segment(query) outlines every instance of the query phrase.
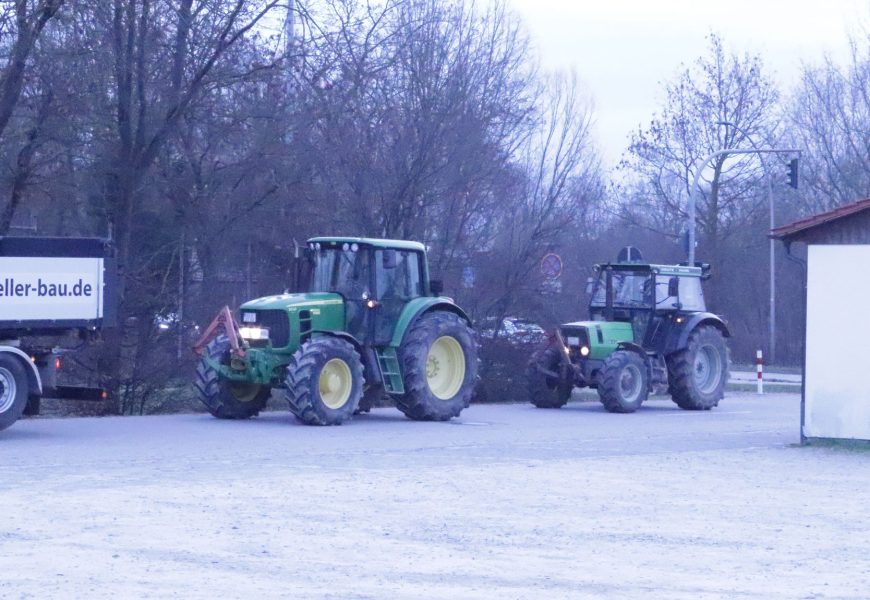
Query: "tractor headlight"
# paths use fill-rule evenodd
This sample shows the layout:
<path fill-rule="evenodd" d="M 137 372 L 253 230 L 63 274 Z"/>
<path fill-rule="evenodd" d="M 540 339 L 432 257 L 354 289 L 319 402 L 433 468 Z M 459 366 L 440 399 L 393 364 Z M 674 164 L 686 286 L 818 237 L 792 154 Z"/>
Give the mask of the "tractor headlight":
<path fill-rule="evenodd" d="M 584 357 L 588 356 L 590 352 L 590 350 L 588 346 L 582 346 L 580 349 L 580 354 Z"/>
<path fill-rule="evenodd" d="M 246 340 L 258 341 L 267 340 L 269 339 L 269 329 L 261 327 L 239 327 L 240 337 Z"/>

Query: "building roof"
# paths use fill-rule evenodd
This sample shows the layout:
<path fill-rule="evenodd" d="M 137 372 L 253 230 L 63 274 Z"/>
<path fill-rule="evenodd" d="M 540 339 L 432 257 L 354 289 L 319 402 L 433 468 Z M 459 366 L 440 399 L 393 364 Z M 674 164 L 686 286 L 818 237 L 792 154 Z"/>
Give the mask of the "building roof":
<path fill-rule="evenodd" d="M 870 210 L 870 199 L 865 199 L 856 202 L 840 206 L 832 210 L 814 215 L 794 222 L 789 224 L 780 226 L 771 230 L 770 236 L 777 239 L 787 239 L 792 238 L 823 225 L 860 213 L 866 210 Z"/>

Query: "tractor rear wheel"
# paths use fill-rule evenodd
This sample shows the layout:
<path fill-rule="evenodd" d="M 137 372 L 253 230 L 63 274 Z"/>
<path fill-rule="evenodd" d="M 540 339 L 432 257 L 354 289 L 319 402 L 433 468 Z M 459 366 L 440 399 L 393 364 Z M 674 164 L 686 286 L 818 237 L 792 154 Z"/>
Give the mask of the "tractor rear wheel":
<path fill-rule="evenodd" d="M 199 393 L 199 398 L 213 416 L 223 419 L 245 419 L 258 415 L 265 407 L 271 394 L 271 387 L 253 383 L 232 381 L 221 377 L 212 363 L 228 364 L 230 346 L 228 338 L 223 335 L 218 337 L 208 344 L 197 367 L 195 385 Z"/>
<path fill-rule="evenodd" d="M 531 403 L 538 408 L 560 408 L 569 401 L 574 382 L 568 381 L 561 381 L 559 377 L 554 377 L 548 373 L 559 374 L 561 357 L 559 348 L 553 344 L 535 352 L 529 361 L 526 372 L 528 389 Z"/>
<path fill-rule="evenodd" d="M 649 376 L 645 362 L 638 352 L 619 350 L 614 352 L 606 359 L 598 387 L 599 399 L 607 411 L 615 413 L 631 413 L 636 411 L 647 398 L 649 389 Z"/>
<path fill-rule="evenodd" d="M 728 348 L 724 338 L 719 329 L 713 326 L 700 326 L 691 333 L 686 348 L 669 356 L 667 360 L 670 392 L 673 400 L 680 408 L 687 410 L 708 410 L 716 406 L 724 396 L 724 390 L 729 374 L 729 365 Z"/>
<path fill-rule="evenodd" d="M 363 369 L 360 357 L 353 345 L 347 341 L 335 337 L 321 336 L 307 341 L 293 355 L 286 369 L 286 397 L 292 413 L 301 421 L 310 425 L 338 425 L 352 417 L 362 397 Z"/>
<path fill-rule="evenodd" d="M 441 421 L 458 416 L 463 409 L 469 405 L 478 374 L 477 346 L 471 329 L 457 314 L 443 311 L 434 311 L 421 316 L 407 332 L 398 353 L 404 379 L 405 394 L 395 396 L 396 405 L 406 416 L 414 420 Z"/>

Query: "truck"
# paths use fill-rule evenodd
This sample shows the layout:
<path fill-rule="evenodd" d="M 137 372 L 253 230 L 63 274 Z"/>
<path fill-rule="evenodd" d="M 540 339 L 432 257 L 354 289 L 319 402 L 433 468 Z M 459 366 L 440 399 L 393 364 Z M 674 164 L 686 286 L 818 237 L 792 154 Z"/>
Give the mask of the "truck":
<path fill-rule="evenodd" d="M 100 388 L 59 385 L 57 375 L 61 354 L 78 347 L 99 335 L 103 328 L 114 325 L 116 317 L 116 269 L 113 244 L 109 240 L 98 238 L 21 237 L 0 237 L 0 430 L 6 429 L 24 415 L 38 415 L 42 397 L 72 397 L 82 399 L 99 398 L 103 394 Z"/>
<path fill-rule="evenodd" d="M 310 280 L 306 292 L 280 294 L 251 300 L 241 305 L 237 317 L 226 306 L 205 331 L 194 349 L 201 355 L 194 384 L 204 405 L 213 416 L 225 419 L 245 419 L 256 415 L 265 407 L 273 389 L 280 389 L 293 415 L 308 425 L 338 425 L 360 412 L 365 412 L 382 399 L 389 399 L 411 420 L 443 421 L 457 416 L 469 404 L 478 374 L 477 344 L 468 315 L 451 299 L 441 295 L 441 282 L 430 279 L 425 247 L 420 242 L 353 237 L 318 237 L 308 240 L 305 254 Z"/>

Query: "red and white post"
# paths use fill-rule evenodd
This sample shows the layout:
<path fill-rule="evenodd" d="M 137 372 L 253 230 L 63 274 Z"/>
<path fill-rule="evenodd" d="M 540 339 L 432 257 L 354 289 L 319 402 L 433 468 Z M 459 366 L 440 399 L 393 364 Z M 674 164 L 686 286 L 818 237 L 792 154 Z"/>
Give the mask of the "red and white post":
<path fill-rule="evenodd" d="M 757 378 L 757 394 L 763 394 L 763 357 L 762 350 L 758 350 L 756 354 Z"/>

